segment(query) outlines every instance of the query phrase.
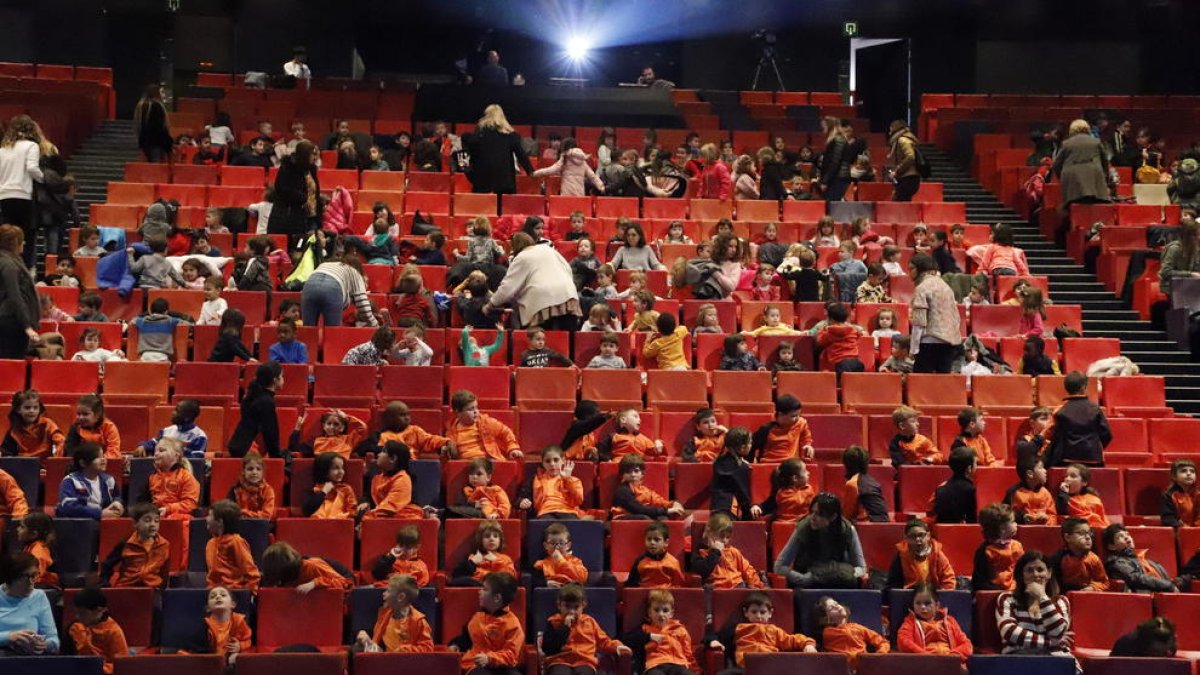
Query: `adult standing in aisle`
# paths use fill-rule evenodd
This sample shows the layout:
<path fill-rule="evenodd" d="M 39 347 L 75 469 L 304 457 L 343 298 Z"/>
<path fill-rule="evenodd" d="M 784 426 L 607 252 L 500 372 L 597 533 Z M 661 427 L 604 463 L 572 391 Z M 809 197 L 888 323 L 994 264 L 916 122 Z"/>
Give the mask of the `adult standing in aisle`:
<path fill-rule="evenodd" d="M 169 127 L 167 110 L 163 100 L 164 90 L 160 84 L 151 84 L 146 87 L 142 97 L 134 107 L 134 124 L 138 137 L 138 145 L 148 162 L 158 163 L 169 159 L 173 148 L 173 138 Z"/>
<path fill-rule="evenodd" d="M 42 137 L 39 126 L 27 115 L 22 114 L 12 117 L 0 143 L 0 222 L 18 226 L 24 234 L 25 250 L 21 251 L 26 267 L 33 267 L 33 244 L 35 237 L 34 181 L 44 181 L 44 174 L 40 166 Z"/>

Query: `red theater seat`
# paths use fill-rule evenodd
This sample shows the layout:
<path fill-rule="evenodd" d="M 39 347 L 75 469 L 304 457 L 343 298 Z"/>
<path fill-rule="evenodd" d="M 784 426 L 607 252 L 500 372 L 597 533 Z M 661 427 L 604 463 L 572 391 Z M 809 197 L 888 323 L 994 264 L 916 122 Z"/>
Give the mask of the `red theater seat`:
<path fill-rule="evenodd" d="M 342 644 L 342 591 L 334 589 L 317 588 L 304 595 L 298 593 L 292 588 L 264 588 L 259 590 L 256 642 L 260 650 L 273 650 L 279 647 L 302 642 L 325 648 L 335 647 Z M 297 634 L 296 620 L 297 616 L 305 616 L 302 636 Z M 262 673 L 297 672 L 289 666 L 287 670 L 273 669 Z M 298 657 L 312 660 L 317 655 L 308 654 Z M 250 655 L 243 655 L 237 660 L 241 663 Z M 340 659 L 341 655 L 328 655 Z M 306 521 L 312 523 L 321 521 Z"/>

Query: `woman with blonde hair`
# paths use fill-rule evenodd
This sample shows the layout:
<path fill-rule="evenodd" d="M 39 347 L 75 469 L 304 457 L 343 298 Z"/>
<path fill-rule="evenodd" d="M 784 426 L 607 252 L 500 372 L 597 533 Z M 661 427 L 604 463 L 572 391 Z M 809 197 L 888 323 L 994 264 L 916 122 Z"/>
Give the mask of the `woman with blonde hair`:
<path fill-rule="evenodd" d="M 716 145 L 712 143 L 707 143 L 700 148 L 700 157 L 704 167 L 700 177 L 699 198 L 727 200 L 731 197 L 732 182 L 728 167 L 720 160 L 719 151 Z"/>
<path fill-rule="evenodd" d="M 1108 183 L 1109 164 L 1100 140 L 1092 136 L 1090 124 L 1085 119 L 1076 119 L 1069 124 L 1068 138 L 1062 144 L 1061 149 L 1053 164 L 1053 170 L 1060 178 L 1062 185 L 1063 211 L 1072 203 L 1094 203 L 1111 201 Z"/>
<path fill-rule="evenodd" d="M 479 119 L 475 131 L 462 137 L 463 145 L 469 155 L 470 162 L 467 174 L 475 193 L 511 194 L 516 192 L 516 174 L 514 158 L 528 176 L 534 172 L 534 168 L 522 148 L 521 139 L 508 121 L 502 108 L 495 103 L 485 107 L 483 116 Z"/>

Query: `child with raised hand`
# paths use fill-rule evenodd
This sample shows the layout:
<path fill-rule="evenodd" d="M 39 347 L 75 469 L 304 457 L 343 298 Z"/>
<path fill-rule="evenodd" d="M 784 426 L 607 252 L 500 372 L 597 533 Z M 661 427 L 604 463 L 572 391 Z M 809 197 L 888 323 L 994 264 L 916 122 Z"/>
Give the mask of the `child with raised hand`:
<path fill-rule="evenodd" d="M 725 512 L 712 514 L 704 529 L 702 546 L 691 558 L 691 570 L 698 574 L 706 585 L 710 585 L 715 589 L 738 588 L 751 588 L 762 589 L 766 587 L 761 576 L 738 549 L 731 544 L 734 528 L 732 519 Z"/>
<path fill-rule="evenodd" d="M 955 573 L 939 542 L 932 538 L 929 525 L 919 518 L 912 518 L 905 526 L 905 540 L 896 544 L 896 554 L 889 569 L 887 588 L 913 588 L 923 583 L 942 590 L 953 590 L 957 587 Z"/>
<path fill-rule="evenodd" d="M 79 338 L 79 350 L 73 355 L 72 360 L 77 361 L 96 362 L 100 363 L 100 373 L 104 373 L 104 364 L 110 360 L 125 360 L 125 353 L 119 349 L 111 350 L 101 347 L 101 334 L 98 328 L 90 327 L 84 329 Z"/>
<path fill-rule="evenodd" d="M 554 366 L 561 367 L 572 367 L 574 364 L 569 357 L 546 347 L 546 333 L 544 329 L 535 327 L 528 330 L 527 334 L 529 346 L 521 355 L 518 367 L 529 368 L 541 368 Z"/>
<path fill-rule="evenodd" d="M 94 443 L 102 448 L 104 456 L 109 459 L 123 459 L 124 455 L 121 450 L 120 433 L 115 423 L 105 417 L 103 399 L 97 394 L 84 394 L 78 401 L 76 411 L 76 421 L 69 429 L 64 443 L 66 452 L 72 452 L 83 443 Z"/>
<path fill-rule="evenodd" d="M 809 474 L 806 464 L 798 458 L 791 458 L 779 464 L 771 474 L 771 494 L 762 504 L 751 506 L 751 515 L 756 518 L 766 517 L 771 520 L 779 520 L 787 522 L 796 522 L 807 516 L 817 492 L 815 487 L 809 483 Z"/>
<path fill-rule="evenodd" d="M 237 504 L 228 500 L 221 500 L 213 504 L 207 517 L 206 523 L 209 536 L 205 552 L 207 571 L 206 582 L 209 587 L 222 586 L 232 589 L 257 589 L 262 576 L 255 562 L 248 543 L 238 532 L 242 512 Z"/>
<path fill-rule="evenodd" d="M 878 633 L 860 624 L 849 621 L 850 611 L 831 597 L 823 596 L 816 602 L 815 611 L 818 624 L 821 628 L 821 644 L 825 652 L 845 654 L 849 660 L 852 671 L 857 669 L 859 658 L 863 653 L 887 653 L 891 650 L 887 639 Z"/>
<path fill-rule="evenodd" d="M 1064 542 L 1064 548 L 1057 552 L 1050 561 L 1050 566 L 1059 580 L 1064 591 L 1111 591 L 1111 585 L 1102 560 L 1093 550 L 1093 535 L 1091 527 L 1085 519 L 1077 517 L 1068 517 L 1063 519 L 1061 531 Z"/>
<path fill-rule="evenodd" d="M 549 446 L 542 451 L 541 467 L 533 477 L 530 487 L 518 503 L 519 508 L 527 511 L 532 509 L 537 518 L 563 520 L 589 518 L 582 508 L 584 497 L 582 481 L 572 475 L 575 462 L 566 460 L 562 449 L 556 446 Z"/>
<path fill-rule="evenodd" d="M 55 515 L 60 518 L 90 518 L 97 519 L 123 516 L 125 512 L 115 480 L 105 472 L 107 460 L 100 447 L 93 443 L 83 443 L 73 451 L 71 472 L 60 483 Z M 29 511 L 21 491 L 13 481 L 13 486 L 19 498 L 3 506 L 10 516 L 20 517 Z M 0 478 L 7 475 L 0 469 Z"/>
<path fill-rule="evenodd" d="M 1126 591 L 1140 593 L 1162 592 L 1175 593 L 1186 585 L 1187 579 L 1170 576 L 1163 565 L 1147 557 L 1147 549 L 1136 549 L 1133 536 L 1123 524 L 1111 524 L 1103 531 L 1102 542 L 1106 553 L 1105 569 L 1110 579 L 1125 582 Z"/>
<path fill-rule="evenodd" d="M 588 570 L 582 561 L 571 553 L 571 538 L 569 529 L 563 524 L 555 522 L 549 525 L 543 532 L 543 546 L 546 557 L 534 563 L 534 583 L 535 587 L 544 585 L 551 588 L 559 588 L 570 583 L 586 584 L 588 579 Z"/>
<path fill-rule="evenodd" d="M 600 332 L 604 333 L 621 330 L 620 322 L 615 316 L 610 306 L 604 302 L 597 302 L 590 307 L 588 317 L 580 328 L 581 332 Z"/>
<path fill-rule="evenodd" d="M 78 656 L 99 656 L 104 658 L 103 672 L 110 675 L 113 671 L 115 658 L 127 657 L 131 654 L 122 628 L 108 613 L 108 602 L 102 590 L 96 586 L 87 586 L 76 593 L 73 600 L 76 620 L 69 626 L 67 632 L 74 649 L 65 650 Z"/>
<path fill-rule="evenodd" d="M 301 434 L 307 414 L 298 415 L 294 430 L 289 439 L 289 452 L 309 457 L 326 453 L 334 453 L 348 460 L 354 449 L 367 437 L 367 427 L 363 421 L 338 409 L 331 409 L 321 415 L 321 434 L 310 443 L 302 442 Z"/>
<path fill-rule="evenodd" d="M 134 523 L 134 531 L 127 540 L 117 544 L 102 562 L 100 576 L 101 581 L 115 587 L 146 587 L 158 589 L 165 587 L 169 574 L 169 542 L 159 534 L 161 516 L 158 509 L 151 503 L 142 502 L 134 505 L 129 511 Z"/>
<path fill-rule="evenodd" d="M 701 672 L 691 638 L 685 626 L 674 618 L 675 599 L 669 590 L 657 589 L 648 594 L 646 604 L 646 616 L 643 625 L 623 635 L 622 642 L 630 646 L 633 652 L 635 664 L 640 664 L 640 671 L 652 675 L 692 675 Z"/>
<path fill-rule="evenodd" d="M 984 434 L 986 427 L 986 420 L 982 411 L 977 408 L 965 408 L 957 415 L 957 421 L 961 431 L 951 444 L 951 453 L 955 448 L 964 447 L 974 450 L 977 464 L 986 467 L 1000 466 L 1004 463 L 995 457 Z"/>
<path fill-rule="evenodd" d="M 931 439 L 919 433 L 919 425 L 920 412 L 907 406 L 900 406 L 893 411 L 892 420 L 898 430 L 889 445 L 889 451 L 894 466 L 898 467 L 905 464 L 936 464 L 946 461 Z"/>
<path fill-rule="evenodd" d="M 1006 492 L 1004 502 L 1012 507 L 1015 518 L 1019 524 L 1054 525 L 1058 515 L 1054 498 L 1046 487 L 1047 472 L 1042 460 L 1037 458 L 1025 458 L 1019 461 L 1015 469 L 1021 481 Z"/>
<path fill-rule="evenodd" d="M 644 552 L 634 560 L 625 585 L 629 587 L 660 588 L 678 587 L 684 585 L 684 574 L 678 559 L 668 551 L 669 531 L 666 525 L 660 522 L 650 522 L 644 531 Z"/>
<path fill-rule="evenodd" d="M 430 433 L 418 425 L 412 423 L 410 410 L 407 404 L 401 401 L 392 401 L 386 404 L 381 414 L 381 428 L 357 445 L 356 453 L 361 455 L 376 451 L 391 440 L 403 443 L 419 455 L 449 457 L 456 456 L 457 450 L 453 442 L 446 437 Z"/>
<path fill-rule="evenodd" d="M 204 619 L 205 629 L 205 644 L 200 651 L 223 655 L 230 666 L 235 665 L 238 654 L 251 648 L 252 631 L 244 614 L 234 611 L 236 604 L 229 590 L 221 585 L 209 590 L 205 606 L 206 614 Z"/>
<path fill-rule="evenodd" d="M 856 445 L 850 445 L 842 452 L 842 461 L 846 482 L 843 489 L 843 515 L 847 520 L 856 521 L 887 522 L 890 518 L 879 482 L 868 473 L 870 457 L 866 449 Z"/>
<path fill-rule="evenodd" d="M 1029 412 L 1029 430 L 1015 441 L 1014 452 L 1018 462 L 1025 457 L 1031 457 L 1044 458 L 1050 445 L 1054 411 L 1047 407 L 1035 407 Z"/>
<path fill-rule="evenodd" d="M 305 498 L 301 512 L 307 517 L 322 519 L 353 519 L 357 512 L 357 497 L 352 487 L 345 480 L 347 459 L 336 453 L 328 451 L 317 456 L 313 464 L 313 491 Z"/>
<path fill-rule="evenodd" d="M 743 519 L 750 519 L 754 513 L 753 504 L 750 496 L 751 468 L 748 458 L 752 451 L 749 429 L 740 427 L 734 427 L 724 434 L 720 454 L 714 459 L 712 468 L 713 478 L 710 490 L 711 496 L 711 513 L 723 513 Z M 734 511 L 735 504 L 740 514 Z"/>
<path fill-rule="evenodd" d="M 774 419 L 760 427 L 754 434 L 752 441 L 755 462 L 779 462 L 795 457 L 811 460 L 815 452 L 813 436 L 807 421 L 801 415 L 802 407 L 801 400 L 790 394 L 784 394 L 777 397 L 774 404 L 775 412 Z"/>
<path fill-rule="evenodd" d="M 611 434 L 597 443 L 596 449 L 600 461 L 619 461 L 630 455 L 656 460 L 665 459 L 665 446 L 661 440 L 653 440 L 640 432 L 641 420 L 639 411 L 633 408 L 625 408 L 618 412 L 616 426 Z"/>
<path fill-rule="evenodd" d="M 410 577 L 418 588 L 429 585 L 431 577 L 427 564 L 420 558 L 421 533 L 416 525 L 406 525 L 397 529 L 394 546 L 387 552 L 376 558 L 371 567 L 371 574 L 376 586 L 389 585 L 389 579 L 397 575 L 404 575 Z"/>
<path fill-rule="evenodd" d="M 482 580 L 479 596 L 479 610 L 470 619 L 460 635 L 449 643 L 450 651 L 463 654 L 460 661 L 463 672 L 472 675 L 482 675 L 487 672 L 496 675 L 514 675 L 519 672 L 522 650 L 525 643 L 525 634 L 520 621 L 509 607 L 516 595 L 518 585 L 514 574 L 504 572 L 487 574 Z"/>
<path fill-rule="evenodd" d="M 958 655 L 965 669 L 967 659 L 973 654 L 973 645 L 954 617 L 940 604 L 936 587 L 926 582 L 915 585 L 911 609 L 901 625 L 897 637 L 897 651 L 903 653 L 950 655 Z"/>
<path fill-rule="evenodd" d="M 1161 519 L 1162 525 L 1174 527 L 1200 527 L 1200 499 L 1197 495 L 1196 464 L 1192 459 L 1185 459 L 1174 460 L 1171 466 L 1171 486 L 1162 494 Z"/>
<path fill-rule="evenodd" d="M 425 332 L 423 326 L 416 325 L 405 328 L 401 343 L 393 350 L 393 355 L 404 362 L 404 365 L 415 366 L 428 366 L 432 364 L 433 352 L 431 347 L 424 342 Z"/>
<path fill-rule="evenodd" d="M 208 440 L 206 432 L 195 423 L 201 412 L 200 402 L 193 399 L 184 399 L 177 403 L 171 417 L 172 424 L 160 430 L 154 438 L 140 443 L 139 448 L 144 455 L 152 456 L 155 452 L 158 444 L 165 439 L 175 439 L 183 445 L 185 457 L 203 459 L 206 455 Z"/>
<path fill-rule="evenodd" d="M 545 658 L 545 675 L 595 675 L 599 666 L 598 652 L 607 652 L 617 655 L 632 654 L 631 650 L 622 643 L 609 637 L 594 618 L 586 613 L 587 602 L 584 587 L 577 583 L 566 583 L 560 587 L 556 602 L 557 612 L 549 617 L 542 633 L 541 647 Z"/>
<path fill-rule="evenodd" d="M 505 573 L 515 577 L 517 573 L 513 559 L 503 552 L 505 545 L 504 532 L 500 524 L 494 521 L 482 521 L 474 535 L 474 551 L 463 559 L 453 570 L 451 584 L 455 586 L 480 586 L 491 573 Z"/>
<path fill-rule="evenodd" d="M 976 522 L 976 489 L 973 480 L 977 467 L 976 452 L 968 446 L 960 445 L 951 451 L 948 461 L 952 476 L 935 489 L 929 512 L 932 522 L 947 524 Z"/>
<path fill-rule="evenodd" d="M 250 451 L 242 459 L 242 468 L 238 482 L 233 485 L 225 498 L 240 507 L 242 517 L 258 519 L 274 519 L 276 515 L 276 498 L 274 489 L 265 479 L 265 461 L 259 453 Z"/>
<path fill-rule="evenodd" d="M 619 355 L 620 345 L 620 338 L 618 334 L 610 331 L 601 336 L 599 344 L 599 353 L 588 362 L 586 368 L 624 369 L 628 367 L 626 360 Z"/>
<path fill-rule="evenodd" d="M 298 593 L 304 595 L 317 588 L 327 588 L 347 591 L 353 586 L 353 580 L 323 558 L 302 556 L 294 547 L 283 541 L 277 541 L 265 549 L 262 558 L 262 587 L 294 587 Z"/>
<path fill-rule="evenodd" d="M 750 348 L 743 335 L 739 334 L 725 336 L 722 356 L 719 366 L 719 370 L 726 371 L 765 371 L 766 369 L 758 359 L 750 350 Z"/>
<path fill-rule="evenodd" d="M 428 653 L 434 650 L 430 625 L 424 614 L 413 606 L 419 595 L 419 584 L 413 577 L 399 573 L 391 576 L 387 581 L 380 608 L 371 634 L 361 630 L 357 633 L 352 652 Z"/>
<path fill-rule="evenodd" d="M 1017 560 L 1025 553 L 1022 544 L 1015 539 L 1018 528 L 1012 509 L 1008 504 L 994 503 L 981 508 L 978 517 L 983 539 L 975 554 L 972 581 L 972 590 L 1011 590 L 1015 588 L 1014 572 Z"/>
<path fill-rule="evenodd" d="M 618 469 L 620 483 L 613 496 L 611 512 L 611 519 L 661 519 L 684 516 L 684 507 L 678 502 L 674 502 L 654 491 L 643 483 L 645 472 L 645 462 L 640 455 L 631 454 L 621 458 Z"/>
<path fill-rule="evenodd" d="M 709 408 L 700 408 L 693 418 L 694 434 L 686 443 L 681 453 L 683 461 L 691 463 L 705 463 L 714 461 L 724 449 L 727 429 L 718 422 L 716 412 Z"/>
<path fill-rule="evenodd" d="M 450 400 L 451 408 L 456 415 L 446 425 L 446 437 L 453 443 L 459 459 L 472 459 L 485 456 L 497 461 L 522 459 L 523 455 L 514 432 L 502 422 L 480 411 L 476 394 L 466 390 L 458 390 L 453 393 Z"/>
<path fill-rule="evenodd" d="M 66 437 L 55 421 L 45 414 L 45 407 L 37 391 L 31 389 L 13 393 L 9 415 L 9 428 L 0 444 L 0 454 L 7 456 L 38 457 L 62 456 Z"/>
<path fill-rule="evenodd" d="M 38 577 L 35 582 L 36 587 L 45 587 L 56 588 L 60 587 L 60 579 L 56 572 L 51 548 L 55 540 L 55 522 L 49 515 L 41 511 L 34 511 L 23 516 L 18 523 L 16 528 L 17 542 L 25 553 L 32 555 L 38 561 Z"/>
<path fill-rule="evenodd" d="M 408 470 L 410 459 L 409 447 L 397 441 L 388 441 L 378 451 L 375 457 L 376 472 L 371 481 L 367 499 L 356 506 L 359 516 L 364 519 L 381 518 L 410 519 L 421 519 L 427 517 L 436 517 L 437 509 L 431 506 L 422 507 L 413 502 L 413 482 Z"/>
<path fill-rule="evenodd" d="M 597 443 L 597 432 L 613 417 L 611 413 L 603 412 L 597 403 L 588 399 L 582 399 L 576 404 L 573 415 L 574 419 L 568 428 L 559 447 L 565 450 L 565 459 L 572 461 L 594 461 L 598 458 Z"/>
<path fill-rule="evenodd" d="M 731 619 L 721 631 L 707 635 L 705 641 L 709 648 L 723 652 L 727 664 L 731 660 L 736 668 L 720 671 L 732 675 L 744 673 L 746 653 L 763 653 L 796 652 L 817 653 L 816 641 L 802 633 L 790 634 L 772 622 L 773 606 L 770 596 L 762 592 L 750 592 L 744 599 L 740 609 L 741 615 Z"/>
<path fill-rule="evenodd" d="M 1102 501 L 1097 491 L 1090 486 L 1090 471 L 1085 465 L 1075 463 L 1068 466 L 1063 480 L 1056 495 L 1056 510 L 1061 518 L 1073 517 L 1082 518 L 1092 527 L 1106 527 L 1110 524 Z"/>
<path fill-rule="evenodd" d="M 496 324 L 497 334 L 496 339 L 489 345 L 485 347 L 479 345 L 476 339 L 472 334 L 472 325 L 465 326 L 462 330 L 460 347 L 464 365 L 471 366 L 489 366 L 491 355 L 500 350 L 503 345 L 505 332 L 502 324 Z"/>
<path fill-rule="evenodd" d="M 467 479 L 468 485 L 464 486 L 457 502 L 448 509 L 447 517 L 459 516 L 470 518 L 483 518 L 491 520 L 510 517 L 512 509 L 511 502 L 507 493 L 502 486 L 491 484 L 494 468 L 492 461 L 486 457 L 478 457 L 470 461 L 467 470 Z"/>

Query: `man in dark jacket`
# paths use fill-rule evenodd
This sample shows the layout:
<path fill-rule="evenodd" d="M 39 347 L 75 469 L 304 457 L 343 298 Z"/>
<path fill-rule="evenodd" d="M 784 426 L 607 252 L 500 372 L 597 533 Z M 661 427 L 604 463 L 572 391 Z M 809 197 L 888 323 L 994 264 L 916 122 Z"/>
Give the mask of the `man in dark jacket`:
<path fill-rule="evenodd" d="M 1055 423 L 1053 439 L 1047 451 L 1047 466 L 1065 466 L 1071 463 L 1080 463 L 1092 466 L 1103 466 L 1103 450 L 1112 441 L 1112 434 L 1104 412 L 1093 402 L 1086 397 L 1087 377 L 1079 371 L 1073 371 L 1065 377 L 1064 386 L 1067 395 L 1063 404 L 1054 416 Z"/>

